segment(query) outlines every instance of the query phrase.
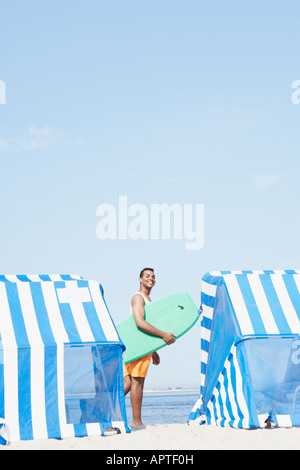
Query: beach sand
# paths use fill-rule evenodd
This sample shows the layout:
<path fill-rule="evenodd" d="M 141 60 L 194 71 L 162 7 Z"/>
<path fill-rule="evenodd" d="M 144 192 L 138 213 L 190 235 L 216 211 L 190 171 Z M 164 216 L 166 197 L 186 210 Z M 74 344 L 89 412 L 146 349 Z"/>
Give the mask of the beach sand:
<path fill-rule="evenodd" d="M 60 440 L 28 441 L 14 442 L 2 447 L 3 450 L 171 450 L 175 451 L 186 450 L 300 450 L 300 428 L 293 428 L 287 429 L 283 428 L 244 430 L 228 428 L 221 428 L 214 426 L 202 426 L 182 424 L 161 425 L 147 426 L 143 429 L 135 430 L 130 434 L 126 434 L 80 438 L 73 438 Z"/>

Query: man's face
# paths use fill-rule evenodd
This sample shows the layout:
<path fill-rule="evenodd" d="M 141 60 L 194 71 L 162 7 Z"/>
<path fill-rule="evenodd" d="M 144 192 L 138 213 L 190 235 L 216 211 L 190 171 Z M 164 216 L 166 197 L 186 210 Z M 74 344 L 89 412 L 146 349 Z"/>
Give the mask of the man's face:
<path fill-rule="evenodd" d="M 143 277 L 139 279 L 139 280 L 141 284 L 142 285 L 147 288 L 150 289 L 154 286 L 156 281 L 154 272 L 150 271 L 151 270 L 147 270 L 143 272 Z"/>

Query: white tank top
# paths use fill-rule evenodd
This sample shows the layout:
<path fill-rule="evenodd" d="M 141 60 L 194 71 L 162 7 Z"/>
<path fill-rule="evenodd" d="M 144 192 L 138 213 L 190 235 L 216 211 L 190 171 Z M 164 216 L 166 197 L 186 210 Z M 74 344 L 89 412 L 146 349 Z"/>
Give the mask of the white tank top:
<path fill-rule="evenodd" d="M 140 292 L 136 292 L 136 294 L 138 294 L 142 296 L 145 302 L 145 304 L 147 304 L 151 302 Z M 131 314 L 133 314 L 131 302 L 130 303 L 130 310 Z"/>

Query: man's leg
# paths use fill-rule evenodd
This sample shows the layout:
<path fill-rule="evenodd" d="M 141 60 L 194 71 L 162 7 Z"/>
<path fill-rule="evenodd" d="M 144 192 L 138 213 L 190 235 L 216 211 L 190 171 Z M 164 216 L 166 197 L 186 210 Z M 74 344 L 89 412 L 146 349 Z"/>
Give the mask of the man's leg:
<path fill-rule="evenodd" d="M 124 390 L 126 396 L 131 389 L 131 377 L 132 376 L 128 375 L 124 377 Z"/>
<path fill-rule="evenodd" d="M 131 391 L 130 396 L 133 414 L 133 421 L 132 426 L 136 426 L 143 425 L 142 421 L 141 420 L 141 412 L 143 395 L 143 391 L 145 378 L 137 377 L 132 377 L 131 386 Z"/>

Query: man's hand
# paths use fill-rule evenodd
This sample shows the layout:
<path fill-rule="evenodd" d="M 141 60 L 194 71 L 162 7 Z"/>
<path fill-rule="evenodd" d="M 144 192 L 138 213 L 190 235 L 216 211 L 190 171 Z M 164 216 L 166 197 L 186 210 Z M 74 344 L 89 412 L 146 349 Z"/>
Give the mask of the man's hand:
<path fill-rule="evenodd" d="M 175 335 L 172 333 L 164 333 L 163 337 L 161 338 L 169 345 L 173 344 L 175 341 Z"/>
<path fill-rule="evenodd" d="M 153 352 L 155 353 L 152 353 L 152 363 L 155 365 L 159 365 L 160 363 L 160 358 L 157 352 Z"/>
<path fill-rule="evenodd" d="M 133 315 L 134 316 L 137 328 L 148 334 L 162 338 L 168 345 L 175 343 L 175 335 L 172 333 L 167 333 L 160 330 L 156 328 L 147 322 L 145 321 L 144 300 L 140 295 L 136 294 L 132 299 L 131 303 L 132 307 Z"/>

